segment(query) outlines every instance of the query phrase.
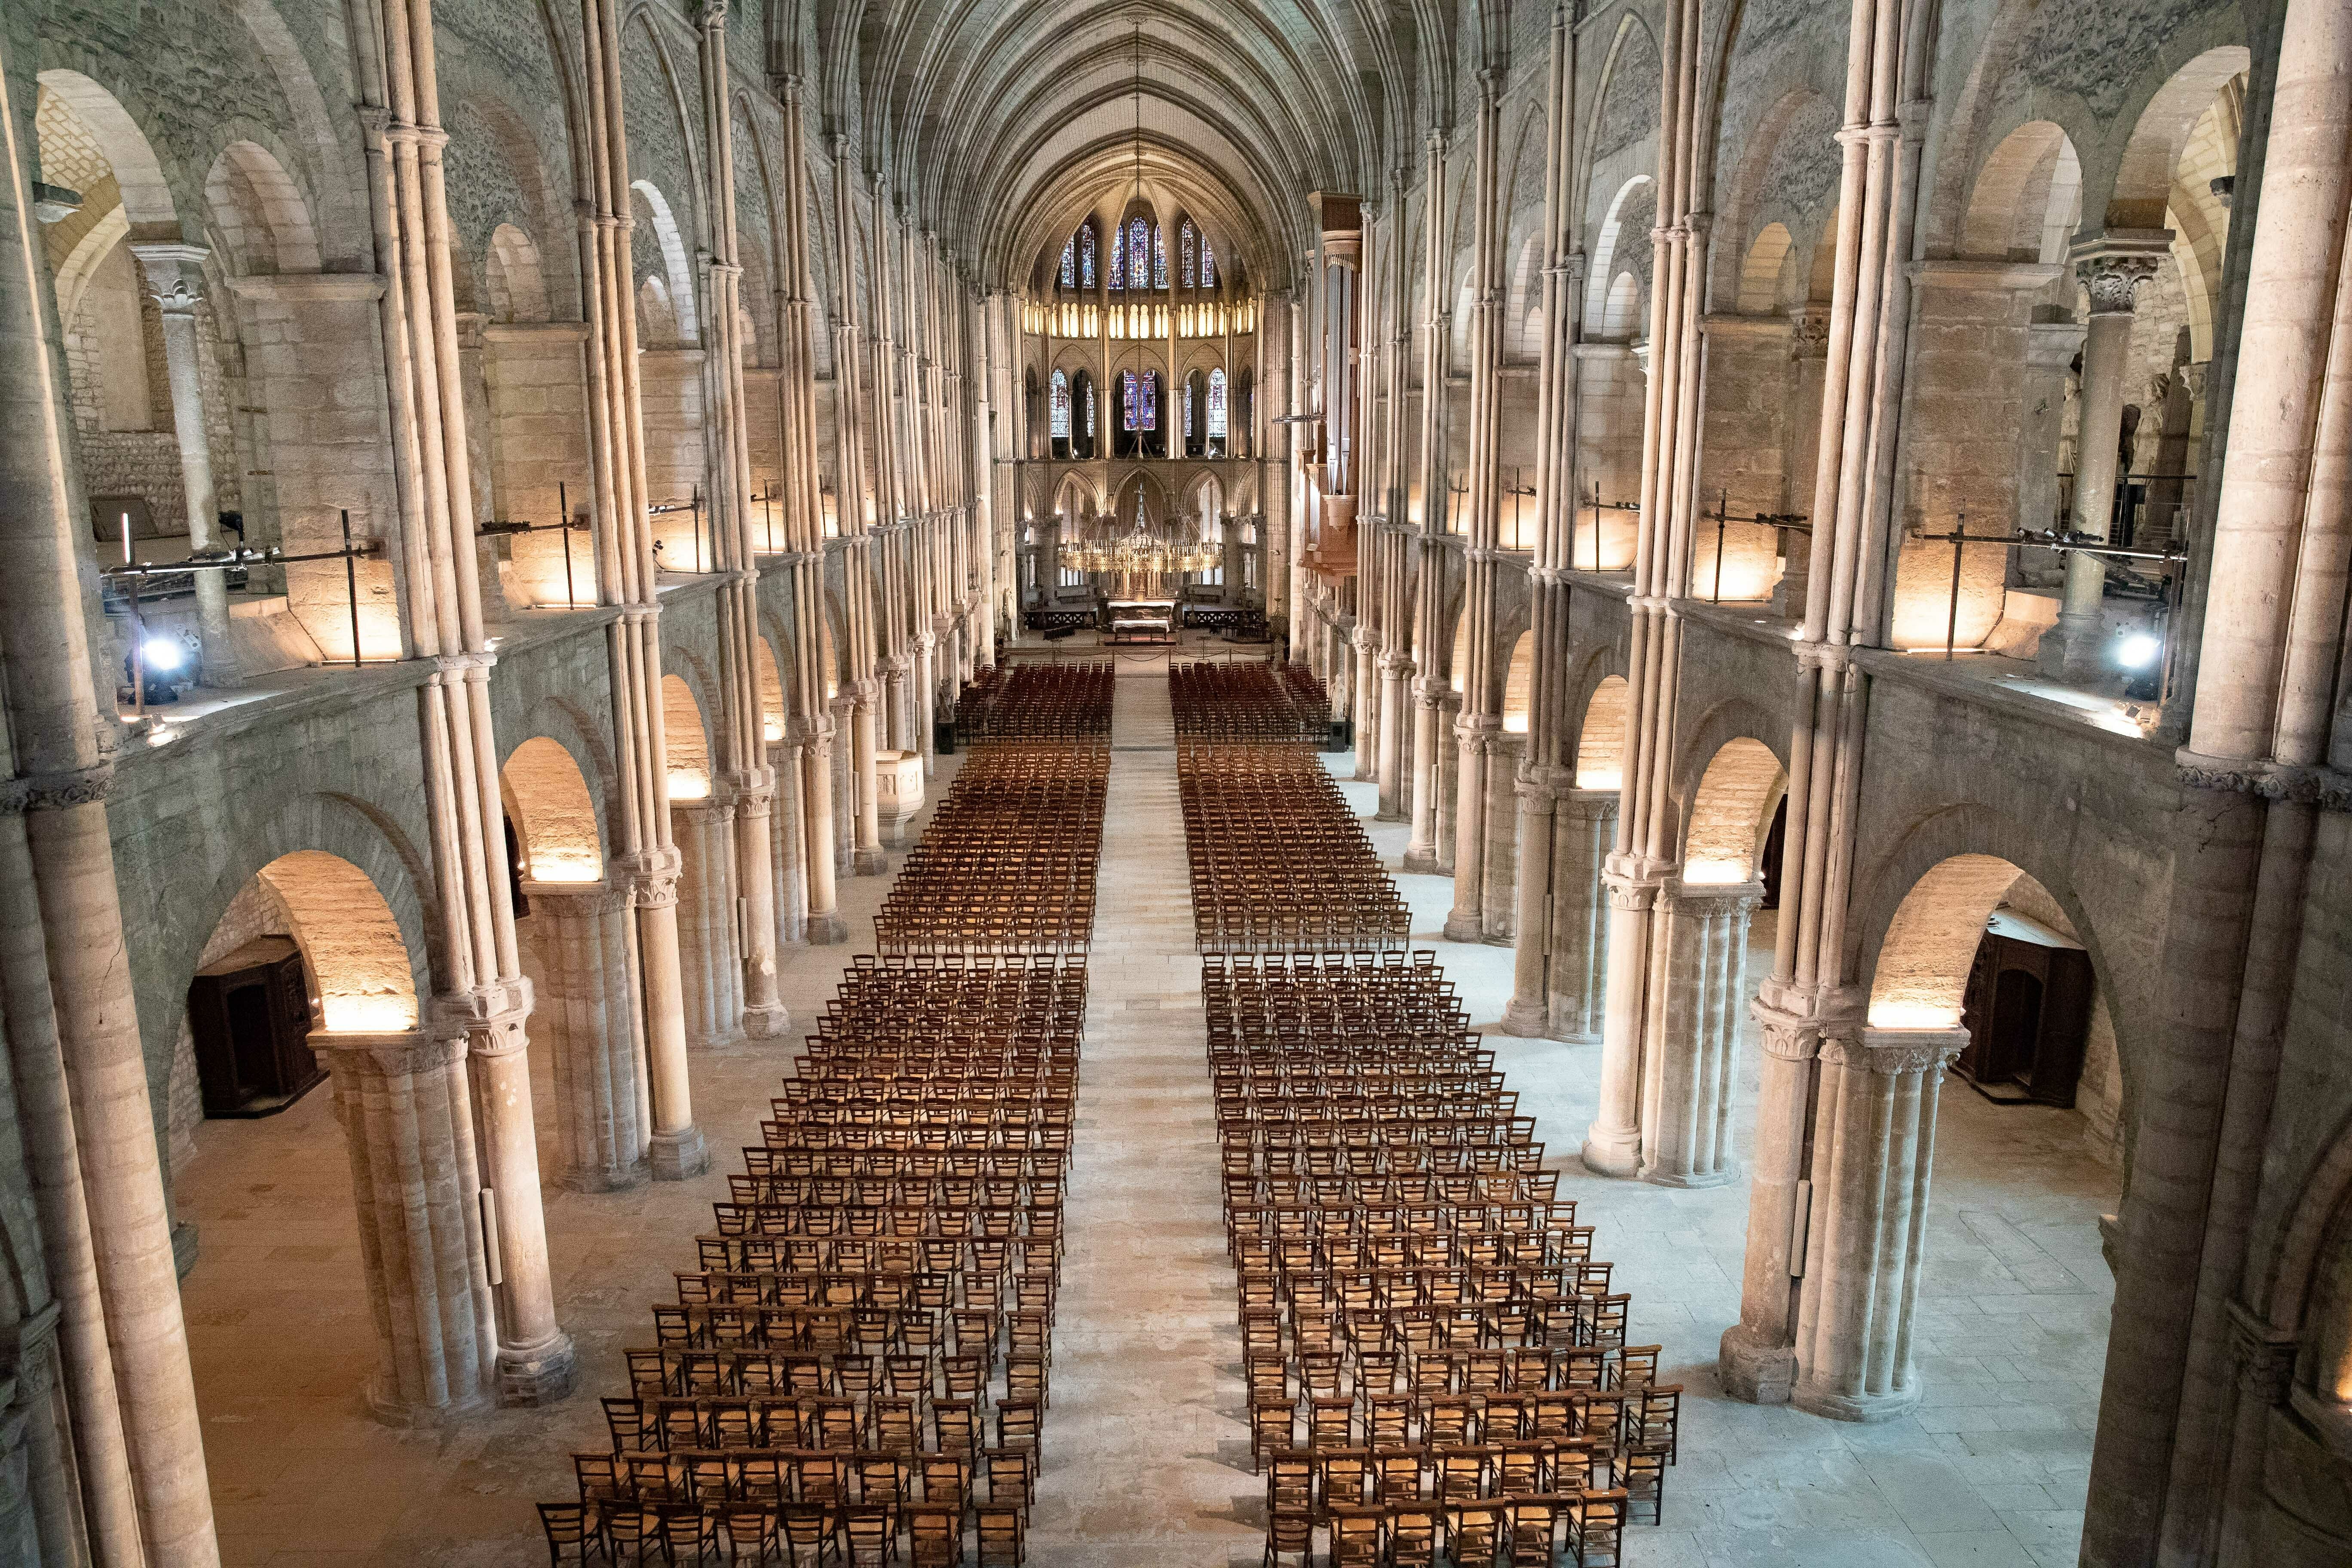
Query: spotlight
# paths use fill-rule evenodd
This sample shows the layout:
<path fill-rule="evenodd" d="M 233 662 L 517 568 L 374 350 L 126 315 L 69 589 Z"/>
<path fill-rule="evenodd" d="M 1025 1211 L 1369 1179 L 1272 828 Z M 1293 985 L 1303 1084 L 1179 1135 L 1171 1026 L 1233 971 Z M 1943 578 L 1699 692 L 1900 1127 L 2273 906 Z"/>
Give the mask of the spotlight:
<path fill-rule="evenodd" d="M 144 640 L 142 650 L 149 671 L 161 675 L 168 675 L 178 670 L 184 661 L 184 647 L 178 638 L 165 636 L 152 636 Z"/>
<path fill-rule="evenodd" d="M 2149 700 L 2160 696 L 2162 680 L 2161 660 L 2163 643 L 2158 637 L 2146 633 L 2129 633 L 2120 637 L 2116 652 L 2116 661 L 2126 673 L 2124 696 L 2137 700 Z"/>
<path fill-rule="evenodd" d="M 2153 663 L 2160 651 L 2160 645 L 2156 638 L 2146 634 L 2132 634 L 2120 638 L 2116 656 L 2118 663 L 2126 669 L 2137 670 L 2144 668 Z"/>

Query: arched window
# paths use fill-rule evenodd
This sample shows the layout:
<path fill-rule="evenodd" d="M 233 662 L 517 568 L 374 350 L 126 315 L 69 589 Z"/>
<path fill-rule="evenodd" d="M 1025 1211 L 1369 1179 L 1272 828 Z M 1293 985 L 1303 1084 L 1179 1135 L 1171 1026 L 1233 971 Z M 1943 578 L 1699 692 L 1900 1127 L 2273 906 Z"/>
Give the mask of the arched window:
<path fill-rule="evenodd" d="M 1181 402 L 1182 410 L 1181 433 L 1187 443 L 1191 441 L 1196 426 L 1193 389 L 1192 383 L 1189 379 L 1184 385 Z"/>
<path fill-rule="evenodd" d="M 1086 389 L 1084 411 L 1084 435 L 1090 444 L 1097 434 L 1097 396 L 1093 384 L 1089 382 Z"/>
<path fill-rule="evenodd" d="M 1216 262 L 1212 243 L 1204 231 L 1200 237 L 1199 287 L 1202 289 L 1214 289 L 1217 285 Z"/>
<path fill-rule="evenodd" d="M 1196 232 L 1191 220 L 1187 217 L 1182 224 L 1180 232 L 1180 286 L 1187 289 L 1194 289 L 1196 282 Z"/>
<path fill-rule="evenodd" d="M 1134 371 L 1126 371 L 1121 375 L 1123 429 L 1133 433 L 1143 427 L 1139 423 L 1141 401 L 1139 379 Z"/>
<path fill-rule="evenodd" d="M 1208 378 L 1206 420 L 1206 436 L 1211 442 L 1222 442 L 1228 435 L 1227 384 L 1224 372 L 1220 368 L 1212 370 Z"/>
<path fill-rule="evenodd" d="M 1060 287 L 1069 289 L 1076 287 L 1076 239 L 1075 236 L 1066 245 L 1060 259 L 1057 280 Z"/>
<path fill-rule="evenodd" d="M 1052 438 L 1067 440 L 1071 434 L 1071 404 L 1067 381 L 1064 372 L 1057 370 L 1053 373 L 1050 386 L 1050 426 Z"/>
<path fill-rule="evenodd" d="M 1140 289 L 1149 287 L 1150 258 L 1150 231 L 1144 218 L 1138 216 L 1130 219 L 1128 229 L 1127 267 L 1131 288 Z"/>
<path fill-rule="evenodd" d="M 1079 286 L 1087 290 L 1094 289 L 1096 282 L 1096 246 L 1095 226 L 1090 220 L 1082 225 L 1077 236 Z"/>
<path fill-rule="evenodd" d="M 1157 429 L 1159 425 L 1158 416 L 1160 378 L 1157 372 L 1147 372 L 1142 378 L 1142 422 L 1139 428 L 1146 431 Z"/>
<path fill-rule="evenodd" d="M 1119 228 L 1115 225 L 1111 231 L 1108 259 L 1107 288 L 1111 290 L 1124 290 L 1127 273 L 1125 256 L 1126 247 L 1121 243 Z"/>
<path fill-rule="evenodd" d="M 1156 223 L 1151 229 L 1151 244 L 1153 258 L 1153 288 L 1164 290 L 1169 287 L 1168 258 L 1162 232 Z"/>

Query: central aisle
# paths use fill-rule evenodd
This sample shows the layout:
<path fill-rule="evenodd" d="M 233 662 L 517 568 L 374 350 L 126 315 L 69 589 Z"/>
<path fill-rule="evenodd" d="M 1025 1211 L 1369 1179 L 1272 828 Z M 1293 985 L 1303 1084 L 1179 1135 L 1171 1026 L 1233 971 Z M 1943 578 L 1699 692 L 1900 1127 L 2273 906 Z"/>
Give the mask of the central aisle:
<path fill-rule="evenodd" d="M 1089 1002 L 1067 1205 L 1065 1274 L 1056 1310 L 1046 1464 L 1031 1527 L 1031 1560 L 1042 1564 L 1143 1568 L 1258 1561 L 1264 1542 L 1244 1418 L 1233 1283 L 1225 1258 L 1215 1134 L 1164 662 L 1120 663 L 1096 927 L 1089 959 Z"/>

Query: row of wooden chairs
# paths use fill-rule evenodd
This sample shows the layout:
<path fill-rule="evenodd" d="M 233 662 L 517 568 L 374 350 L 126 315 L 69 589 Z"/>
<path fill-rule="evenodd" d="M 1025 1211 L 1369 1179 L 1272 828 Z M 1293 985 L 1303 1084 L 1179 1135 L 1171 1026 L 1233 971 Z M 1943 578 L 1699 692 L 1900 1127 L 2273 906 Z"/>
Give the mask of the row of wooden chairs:
<path fill-rule="evenodd" d="M 957 712 L 958 738 L 964 744 L 1009 740 L 1077 740 L 1110 734 L 1116 667 L 1109 660 L 1061 664 L 1024 664 L 983 668 L 960 693 Z"/>
<path fill-rule="evenodd" d="M 1197 948 L 1207 953 L 1402 948 L 1410 934 L 1410 913 L 1381 867 L 1354 813 L 1314 752 L 1304 747 L 1179 742 L 1179 786 L 1186 829 Z"/>
<path fill-rule="evenodd" d="M 875 921 L 877 947 L 885 953 L 1081 952 L 1091 936 L 1108 757 L 1106 746 L 983 746 L 965 763 L 937 808 L 921 841 L 908 856 Z"/>
<path fill-rule="evenodd" d="M 1285 665 L 1280 670 L 1263 663 L 1232 664 L 1171 662 L 1170 672 L 1171 709 L 1179 739 L 1321 744 L 1329 733 L 1329 709 L 1313 675 L 1301 666 Z"/>
<path fill-rule="evenodd" d="M 830 1563 L 875 1568 L 903 1561 L 911 1568 L 1023 1568 L 1026 1562 L 1026 1507 L 1023 1502 L 913 1503 L 899 1506 L 781 1502 L 648 1501 L 633 1498 L 587 1503 L 541 1503 L 540 1512 L 553 1563 L 663 1564 L 665 1568 L 698 1568 L 705 1564 L 741 1568 L 821 1568 Z M 966 1511 L 975 1516 L 976 1551 L 967 1555 L 963 1543 Z M 897 1553 L 902 1528 L 909 1542 L 904 1559 Z"/>

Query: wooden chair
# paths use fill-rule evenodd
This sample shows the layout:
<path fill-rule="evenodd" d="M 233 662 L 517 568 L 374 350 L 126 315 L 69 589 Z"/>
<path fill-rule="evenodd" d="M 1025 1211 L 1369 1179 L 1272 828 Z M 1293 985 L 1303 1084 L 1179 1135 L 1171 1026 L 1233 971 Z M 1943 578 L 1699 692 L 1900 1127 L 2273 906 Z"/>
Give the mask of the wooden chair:
<path fill-rule="evenodd" d="M 1026 1512 L 1023 1508 L 1012 1505 L 984 1504 L 976 1510 L 977 1568 L 1024 1568 Z"/>
<path fill-rule="evenodd" d="M 1645 1508 L 1652 1524 L 1662 1524 L 1665 1449 L 1654 1445 L 1623 1448 L 1613 1457 L 1612 1474 L 1615 1487 L 1626 1493 L 1628 1521 L 1637 1521 L 1636 1515 Z"/>
<path fill-rule="evenodd" d="M 1507 1535 L 1507 1502 L 1490 1500 L 1450 1505 L 1445 1510 L 1447 1562 L 1456 1568 L 1491 1568 Z"/>
<path fill-rule="evenodd" d="M 550 1552 L 551 1564 L 558 1568 L 566 1561 L 564 1553 L 569 1549 L 572 1563 L 584 1563 L 592 1559 L 609 1560 L 610 1553 L 599 1512 L 594 1505 L 581 1503 L 538 1504 L 538 1509 Z"/>
<path fill-rule="evenodd" d="M 1387 1551 L 1387 1511 L 1376 1506 L 1332 1504 L 1328 1510 L 1330 1536 L 1328 1561 L 1331 1568 L 1380 1568 Z"/>
<path fill-rule="evenodd" d="M 962 1514 L 960 1507 L 918 1504 L 904 1510 L 908 1528 L 911 1568 L 959 1568 L 963 1560 Z"/>
<path fill-rule="evenodd" d="M 1440 1510 L 1434 1504 L 1415 1504 L 1388 1509 L 1389 1535 L 1388 1551 L 1388 1568 L 1433 1568 L 1442 1531 Z"/>
<path fill-rule="evenodd" d="M 734 1506 L 720 1511 L 726 1544 L 722 1561 L 733 1568 L 751 1563 L 755 1568 L 782 1560 L 782 1546 L 777 1509 L 772 1506 L 751 1507 Z"/>
<path fill-rule="evenodd" d="M 805 1502 L 787 1505 L 781 1512 L 784 1561 L 792 1568 L 819 1568 L 838 1556 L 838 1517 L 831 1505 Z"/>
<path fill-rule="evenodd" d="M 1295 1559 L 1296 1568 L 1311 1568 L 1315 1532 L 1312 1515 L 1302 1510 L 1272 1513 L 1268 1516 L 1266 1543 L 1263 1560 L 1264 1568 L 1285 1568 L 1285 1559 Z"/>
<path fill-rule="evenodd" d="M 851 1568 L 886 1568 L 896 1553 L 897 1519 L 892 1510 L 884 1506 L 860 1504 L 842 1510 L 842 1535 L 846 1546 L 845 1560 Z"/>
<path fill-rule="evenodd" d="M 1512 1568 L 1552 1568 L 1563 1505 L 1561 1498 L 1549 1494 L 1511 1500 L 1505 1505 L 1507 1526 L 1507 1561 Z"/>
<path fill-rule="evenodd" d="M 1622 1532 L 1627 1521 L 1627 1494 L 1621 1489 L 1584 1491 L 1570 1498 L 1567 1510 L 1570 1544 L 1580 1568 L 1621 1568 Z"/>
<path fill-rule="evenodd" d="M 665 1555 L 662 1540 L 662 1517 L 657 1506 L 631 1502 L 610 1506 L 601 1510 L 611 1562 L 616 1564 L 625 1562 L 642 1566 L 648 1552 Z"/>

